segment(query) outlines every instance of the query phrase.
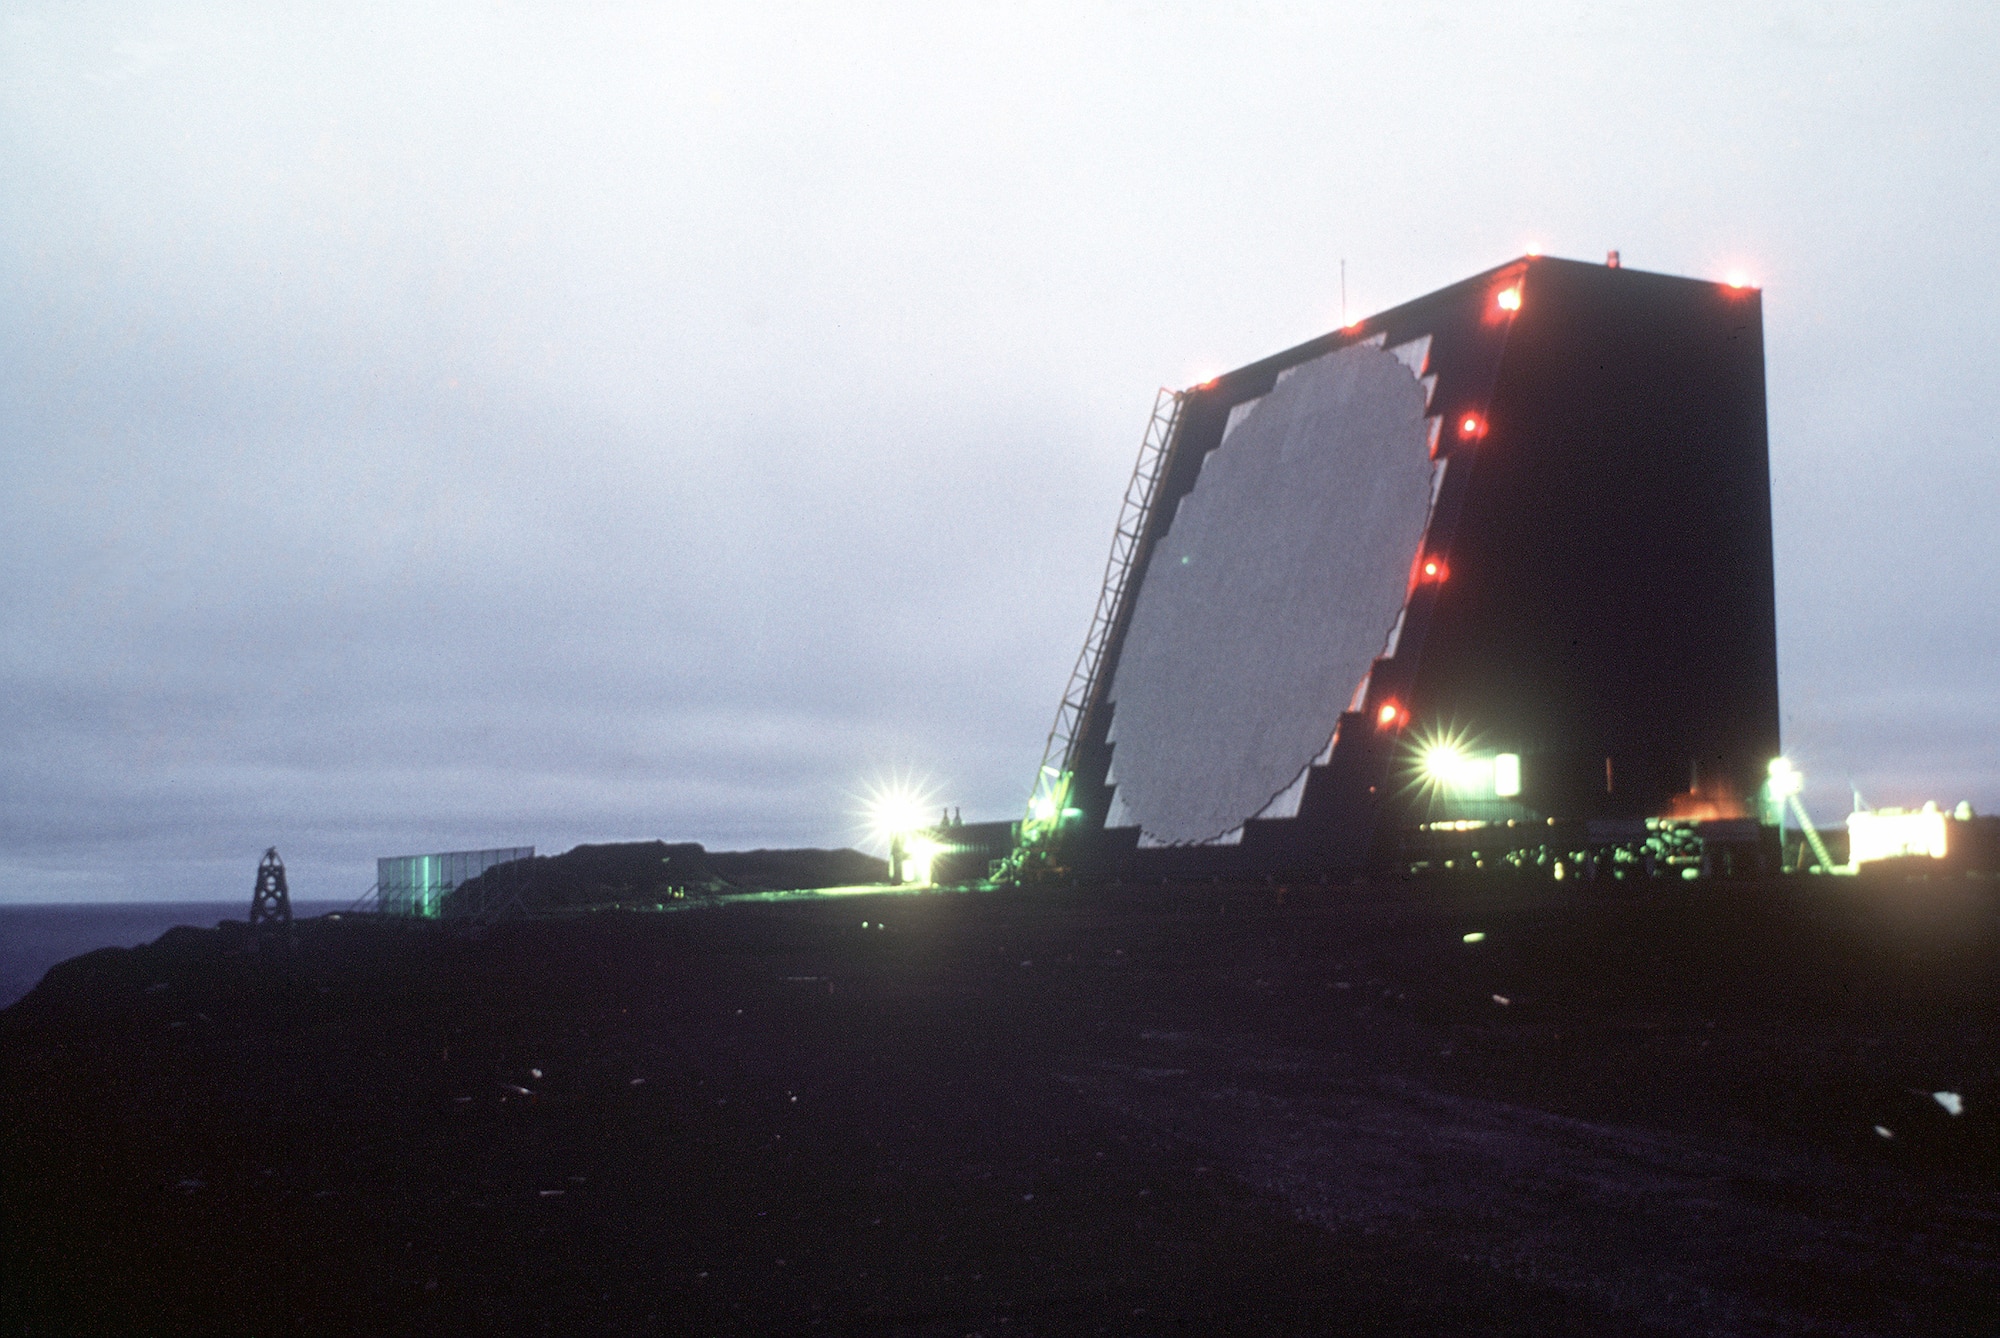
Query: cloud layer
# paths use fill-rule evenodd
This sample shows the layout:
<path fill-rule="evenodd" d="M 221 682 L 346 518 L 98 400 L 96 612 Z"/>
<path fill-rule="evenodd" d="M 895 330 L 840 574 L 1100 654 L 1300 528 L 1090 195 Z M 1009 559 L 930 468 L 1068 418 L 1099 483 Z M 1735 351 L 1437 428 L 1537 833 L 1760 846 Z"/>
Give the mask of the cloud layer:
<path fill-rule="evenodd" d="M 263 846 L 280 845 L 301 896 L 359 894 L 381 853 L 659 835 L 731 846 L 857 841 L 856 796 L 876 775 L 924 773 L 970 818 L 1018 808 L 1094 597 L 1118 496 L 1153 394 L 1297 342 L 1338 322 L 1342 258 L 1355 314 L 1410 298 L 1528 247 L 1704 276 L 1741 268 L 1765 286 L 1786 732 L 1822 806 L 1935 798 L 2000 809 L 1996 523 L 1991 268 L 1994 20 L 1981 8 L 1640 11 L 1399 6 L 1349 15 L 945 7 L 508 13 L 477 6 L 278 15 L 226 8 L 15 8 L 0 31 L 0 895 L 3 899 L 194 897 L 245 892 Z"/>

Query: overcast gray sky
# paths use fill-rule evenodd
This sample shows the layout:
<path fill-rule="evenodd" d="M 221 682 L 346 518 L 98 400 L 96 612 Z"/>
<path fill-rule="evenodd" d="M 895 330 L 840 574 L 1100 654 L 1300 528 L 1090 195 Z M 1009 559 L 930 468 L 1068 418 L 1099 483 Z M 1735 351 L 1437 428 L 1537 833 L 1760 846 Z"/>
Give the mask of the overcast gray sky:
<path fill-rule="evenodd" d="M 1333 327 L 1343 256 L 1355 315 L 1399 303 L 1528 249 L 1713 278 L 1739 268 L 1765 287 L 1785 739 L 1828 817 L 1844 811 L 1849 777 L 1871 802 L 2000 802 L 2000 470 L 1995 444 L 2000 28 L 1989 5 L 1718 4 L 756 7 L 275 6 L 10 4 L 0 32 L 0 900 L 246 896 L 263 846 L 280 846 L 299 897 L 358 896 L 383 853 L 660 836 L 726 848 L 856 842 L 856 795 L 876 776 L 924 774 L 970 818 L 1016 814 L 1093 601 L 1120 492 L 1157 386 L 1189 384 Z"/>

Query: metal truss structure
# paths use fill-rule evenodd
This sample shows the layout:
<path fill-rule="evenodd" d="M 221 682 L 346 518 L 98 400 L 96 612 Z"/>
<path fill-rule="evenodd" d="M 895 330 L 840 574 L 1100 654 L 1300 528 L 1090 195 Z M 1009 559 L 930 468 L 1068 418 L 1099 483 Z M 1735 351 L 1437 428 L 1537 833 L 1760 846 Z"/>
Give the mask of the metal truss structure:
<path fill-rule="evenodd" d="M 288 933 L 293 920 L 284 865 L 275 848 L 267 849 L 258 869 L 249 916 L 249 925 L 253 932 L 282 926 Z"/>
<path fill-rule="evenodd" d="M 1125 588 L 1136 561 L 1164 465 L 1180 422 L 1183 392 L 1162 388 L 1158 393 L 1121 506 L 1100 592 L 1087 634 L 1048 735 L 1030 810 L 1030 822 L 1060 821 L 1067 798 L 1067 780 L 1087 710 L 1097 688 L 1105 653 L 1121 609 Z"/>

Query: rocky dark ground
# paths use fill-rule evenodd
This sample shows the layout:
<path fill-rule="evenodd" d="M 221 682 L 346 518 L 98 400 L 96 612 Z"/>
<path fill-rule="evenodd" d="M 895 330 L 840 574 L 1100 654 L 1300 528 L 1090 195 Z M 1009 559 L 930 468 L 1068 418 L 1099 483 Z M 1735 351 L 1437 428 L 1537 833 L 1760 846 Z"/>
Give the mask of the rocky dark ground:
<path fill-rule="evenodd" d="M 1993 1334 L 2000 1324 L 2000 903 L 1994 883 L 1796 879 L 1769 885 L 1156 887 L 846 896 L 513 923 L 481 932 L 349 920 L 302 923 L 293 951 L 244 954 L 240 932 L 188 930 L 67 963 L 0 1019 L 0 1128 L 5 1128 L 4 1321 L 7 1333 L 765 1333 Z"/>

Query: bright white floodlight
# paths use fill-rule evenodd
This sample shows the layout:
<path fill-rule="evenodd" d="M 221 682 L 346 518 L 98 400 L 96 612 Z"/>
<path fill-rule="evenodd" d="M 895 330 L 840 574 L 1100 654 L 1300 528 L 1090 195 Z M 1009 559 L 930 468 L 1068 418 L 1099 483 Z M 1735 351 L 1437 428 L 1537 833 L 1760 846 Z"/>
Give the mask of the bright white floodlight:
<path fill-rule="evenodd" d="M 1782 800 L 1799 794 L 1803 786 L 1803 777 L 1788 759 L 1780 757 L 1772 760 L 1768 767 L 1770 791 L 1773 799 Z"/>

